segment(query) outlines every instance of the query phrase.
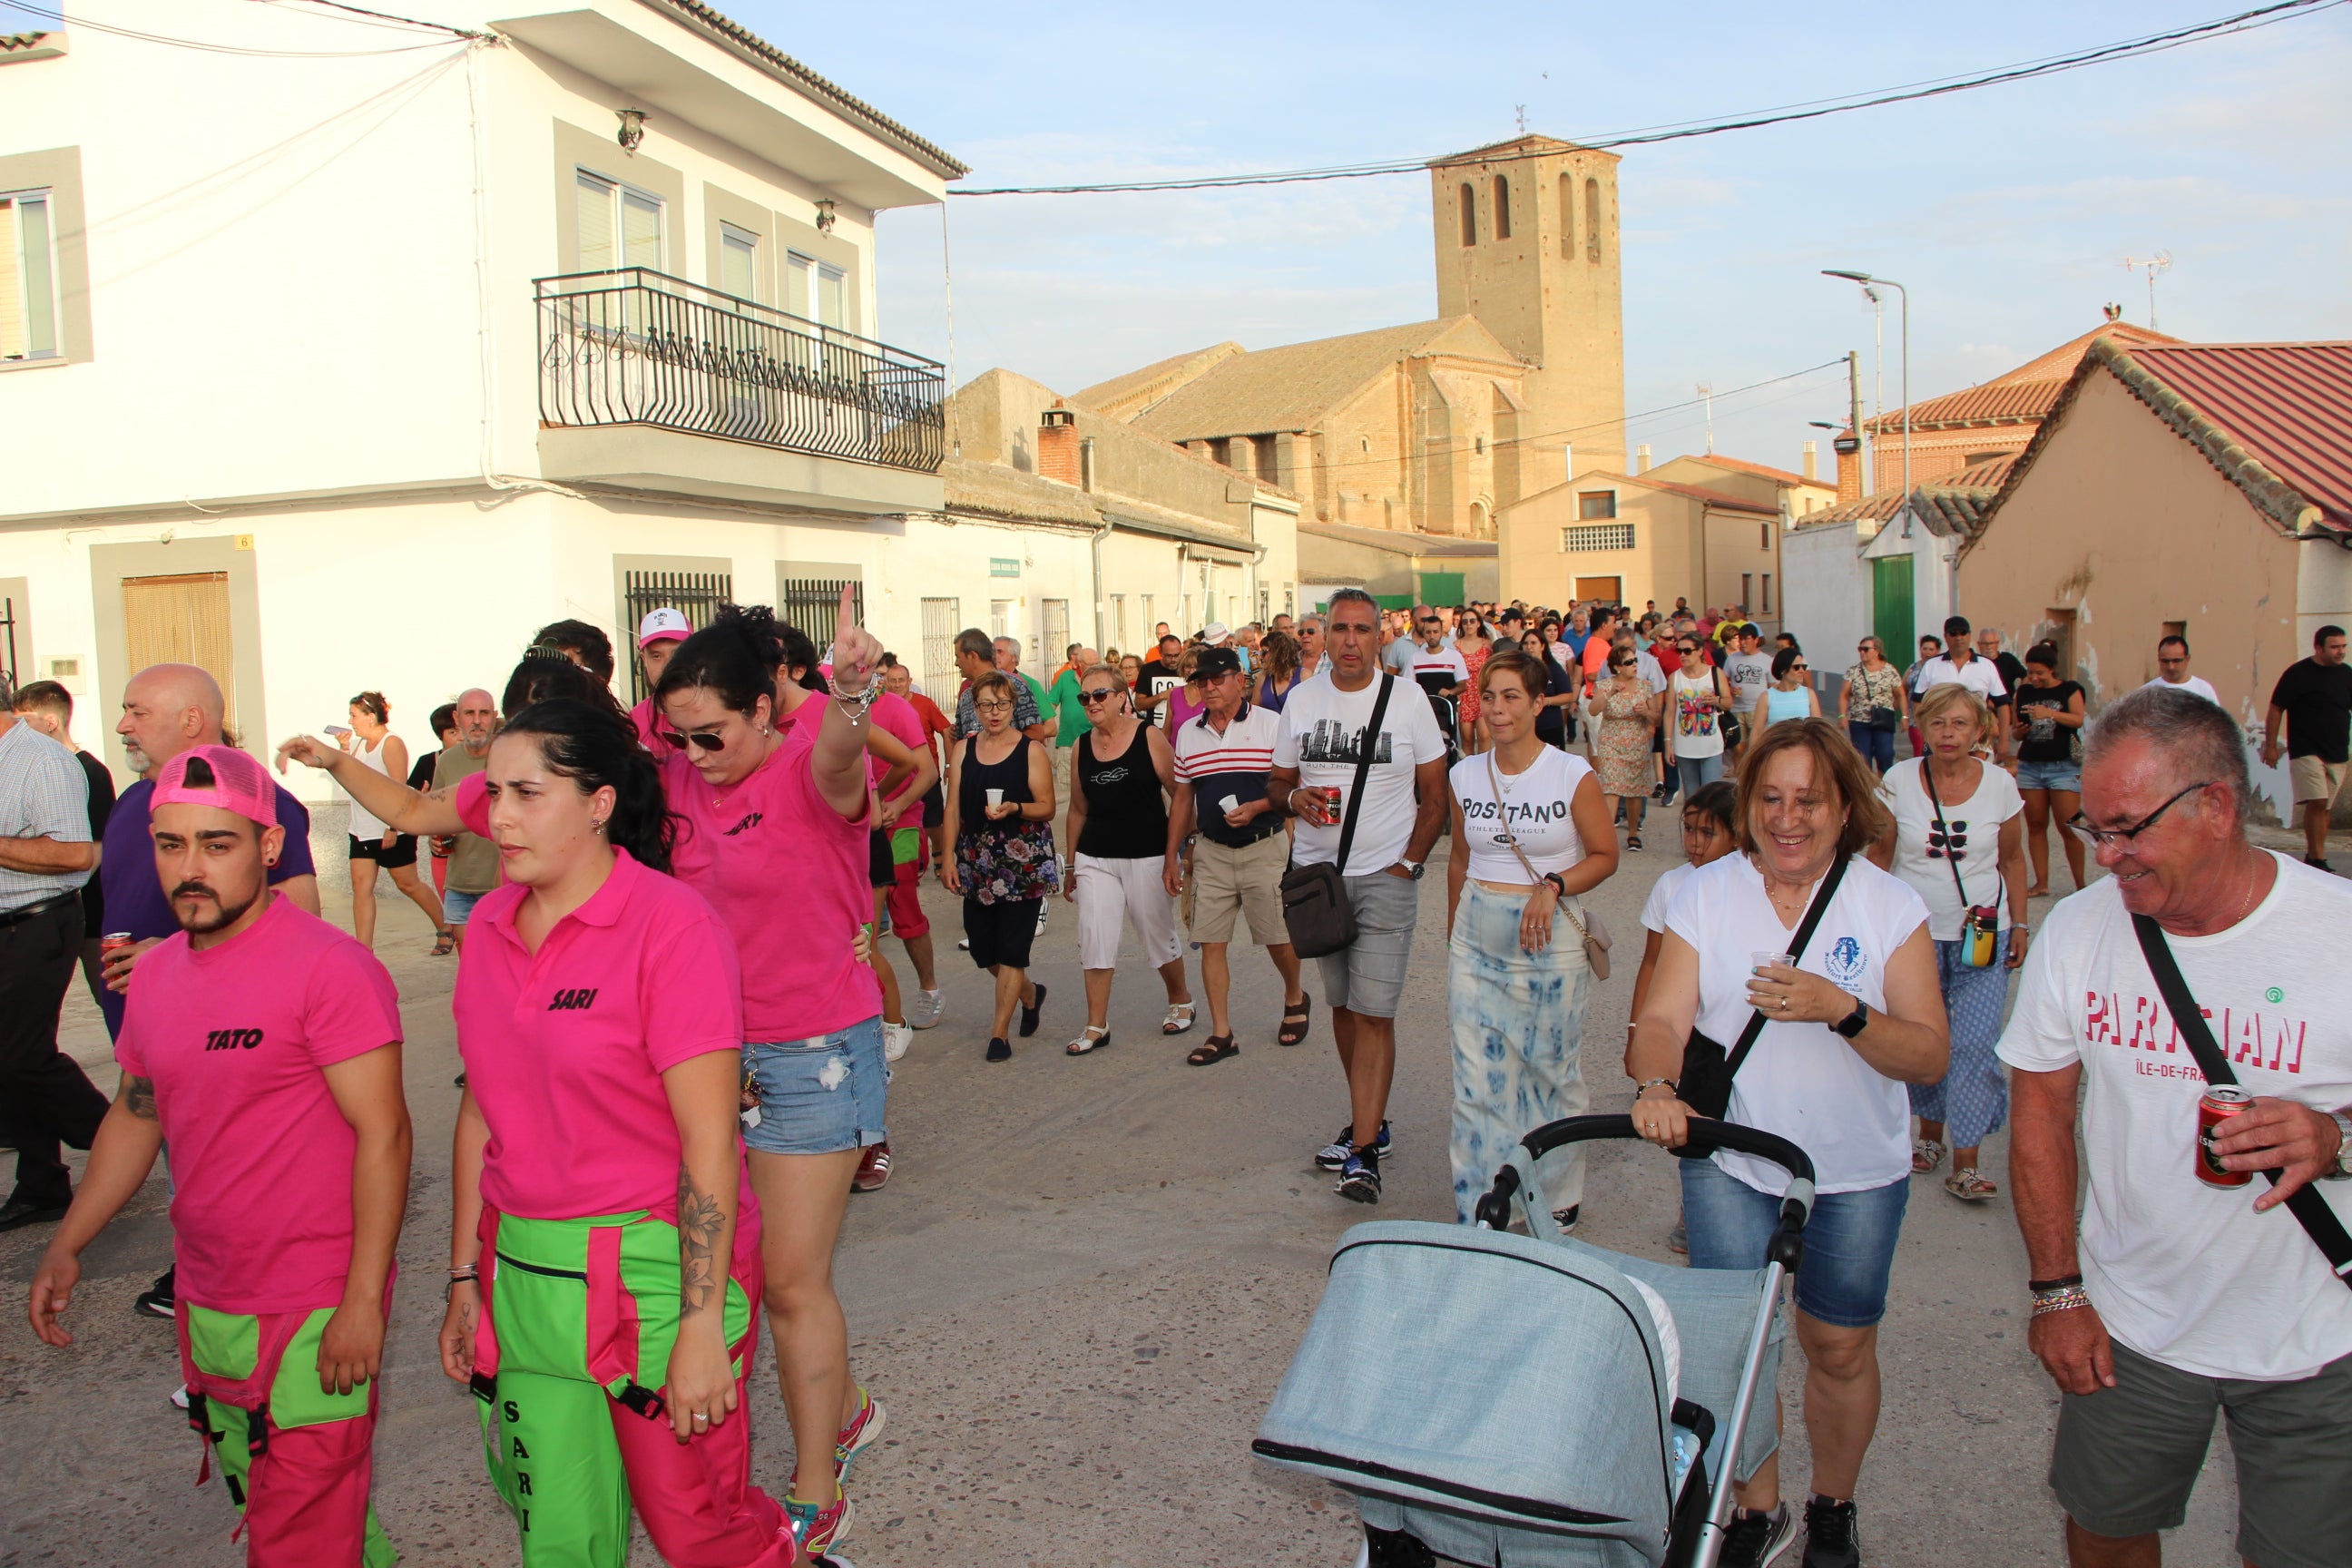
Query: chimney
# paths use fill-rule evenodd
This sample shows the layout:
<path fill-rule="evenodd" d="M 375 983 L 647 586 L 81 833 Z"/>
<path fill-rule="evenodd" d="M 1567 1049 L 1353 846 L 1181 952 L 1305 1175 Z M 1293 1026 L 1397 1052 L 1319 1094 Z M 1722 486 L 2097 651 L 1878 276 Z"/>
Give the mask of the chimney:
<path fill-rule="evenodd" d="M 1043 412 L 1037 440 L 1037 471 L 1042 478 L 1076 487 L 1081 483 L 1081 468 L 1078 438 L 1073 412 L 1058 405 Z"/>
<path fill-rule="evenodd" d="M 1080 488 L 1090 494 L 1096 489 L 1096 441 L 1094 437 L 1082 437 L 1079 443 L 1079 457 Z"/>
<path fill-rule="evenodd" d="M 1816 440 L 1808 440 L 1803 443 L 1801 468 L 1802 477 L 1809 480 L 1814 479 L 1817 476 L 1818 456 Z"/>
<path fill-rule="evenodd" d="M 1837 501 L 1841 504 L 1861 499 L 1864 493 L 1860 437 L 1850 431 L 1834 437 L 1832 444 L 1837 468 Z"/>
<path fill-rule="evenodd" d="M 1636 448 L 1636 466 L 1635 470 L 1636 474 L 1648 472 L 1652 465 L 1652 451 L 1649 444 L 1639 444 Z"/>

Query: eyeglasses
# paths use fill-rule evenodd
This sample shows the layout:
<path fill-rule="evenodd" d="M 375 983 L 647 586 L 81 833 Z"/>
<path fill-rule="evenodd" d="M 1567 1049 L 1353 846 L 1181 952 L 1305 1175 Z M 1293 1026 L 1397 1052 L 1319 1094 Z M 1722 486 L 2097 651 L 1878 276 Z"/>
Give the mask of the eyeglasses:
<path fill-rule="evenodd" d="M 1091 705 L 1110 700 L 1116 693 L 1115 689 L 1100 689 L 1084 690 L 1079 693 L 1082 703 Z"/>
<path fill-rule="evenodd" d="M 673 748 L 682 752 L 690 747 L 707 752 L 715 753 L 724 749 L 726 742 L 723 737 L 716 731 L 702 731 L 685 733 L 670 731 L 660 731 L 660 738 Z"/>
<path fill-rule="evenodd" d="M 2139 822 L 2127 827 L 2103 830 L 2091 825 L 2084 814 L 2079 811 L 2067 822 L 2067 826 L 2086 837 L 2097 847 L 2118 846 L 2127 853 L 2136 852 L 2137 837 L 2152 827 L 2174 805 L 2189 795 L 2209 787 L 2221 781 L 2208 781 L 2186 787 L 2169 798 Z"/>
<path fill-rule="evenodd" d="M 1016 704 L 1011 700 L 980 700 L 975 701 L 975 708 L 983 711 L 1011 711 Z"/>

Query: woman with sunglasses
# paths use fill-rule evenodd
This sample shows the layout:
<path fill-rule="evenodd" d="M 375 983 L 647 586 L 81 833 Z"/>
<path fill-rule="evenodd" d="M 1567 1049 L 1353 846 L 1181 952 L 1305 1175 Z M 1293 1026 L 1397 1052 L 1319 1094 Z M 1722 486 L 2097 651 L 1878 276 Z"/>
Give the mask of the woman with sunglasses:
<path fill-rule="evenodd" d="M 1783 647 L 1774 654 L 1771 661 L 1772 681 L 1759 696 L 1748 716 L 1748 730 L 1750 736 L 1759 736 L 1772 724 L 1789 720 L 1819 716 L 1819 699 L 1810 681 L 1810 665 L 1794 646 Z"/>
<path fill-rule="evenodd" d="M 1642 818 L 1653 787 L 1651 742 L 1658 720 L 1660 698 L 1639 670 L 1637 654 L 1630 645 L 1614 647 L 1608 656 L 1605 678 L 1596 685 L 1591 701 L 1596 719 L 1591 736 L 1592 759 L 1602 794 L 1614 799 L 1612 813 L 1622 812 L 1629 831 L 1624 847 L 1637 852 L 1643 847 L 1641 835 Z"/>
<path fill-rule="evenodd" d="M 1881 776 L 1894 764 L 1894 734 L 1906 721 L 1905 681 L 1902 674 L 1885 658 L 1882 642 L 1875 636 L 1864 636 L 1857 644 L 1857 662 L 1847 669 L 1839 699 L 1839 718 L 1845 723 L 1851 742 Z"/>
<path fill-rule="evenodd" d="M 1131 924 L 1145 956 L 1159 971 L 1168 995 L 1162 1035 L 1180 1035 L 1192 1029 L 1194 1016 L 1171 900 L 1161 881 L 1168 831 L 1168 799 L 1175 788 L 1174 752 L 1167 734 L 1140 721 L 1114 669 L 1097 663 L 1081 673 L 1079 697 L 1092 726 L 1073 746 L 1065 837 L 1072 851 L 1062 882 L 1063 897 L 1078 906 L 1080 957 L 1087 995 L 1087 1023 L 1065 1049 L 1071 1056 L 1087 1054 L 1109 1042 L 1108 1007 L 1123 923 Z M 1219 650 L 1224 668 L 1238 665 L 1230 650 Z M 1229 668 L 1228 679 L 1244 679 L 1237 668 Z"/>
<path fill-rule="evenodd" d="M 1685 630 L 1672 647 L 1680 665 L 1670 677 L 1662 709 L 1668 721 L 1663 725 L 1664 763 L 1676 773 L 1681 792 L 1685 797 L 1722 776 L 1726 740 L 1721 721 L 1733 706 L 1733 699 L 1722 673 L 1706 663 L 1703 644 L 1694 631 Z"/>
<path fill-rule="evenodd" d="M 1461 655 L 1468 676 L 1458 699 L 1461 749 L 1466 756 L 1482 751 L 1480 674 L 1493 651 L 1492 632 L 1484 616 L 1474 608 L 1464 610 L 1454 647 Z"/>
<path fill-rule="evenodd" d="M 1013 1013 L 1019 1007 L 1021 1037 L 1034 1036 L 1046 990 L 1025 974 L 1045 899 L 1059 879 L 1052 834 L 1055 791 L 1051 762 L 1045 750 L 1013 727 L 1015 690 L 1002 671 L 988 671 L 971 688 L 981 731 L 966 738 L 950 758 L 948 815 L 943 826 L 942 886 L 963 898 L 963 921 L 971 959 L 995 979 L 994 1009 L 985 1059 L 997 1063 L 1010 1058 Z"/>
<path fill-rule="evenodd" d="M 1927 752 L 1887 769 L 1878 792 L 1891 816 L 1869 856 L 1909 885 L 1927 905 L 1938 983 L 1948 1018 L 1950 1055 L 1947 1072 L 1935 1082 L 1909 1086 L 1910 1109 L 1919 1121 L 1911 1165 L 1916 1174 L 1932 1173 L 1950 1152 L 1955 1166 L 1943 1185 L 1967 1204 L 1990 1201 L 2000 1189 L 1979 1170 L 1979 1145 L 2004 1122 L 2007 1100 L 2003 1072 L 1995 1053 L 2011 971 L 2023 964 L 2029 934 L 2022 826 L 2024 804 L 2010 773 L 1976 755 L 1997 721 L 1982 697 L 1970 688 L 1949 682 L 1923 693 L 1916 710 Z"/>

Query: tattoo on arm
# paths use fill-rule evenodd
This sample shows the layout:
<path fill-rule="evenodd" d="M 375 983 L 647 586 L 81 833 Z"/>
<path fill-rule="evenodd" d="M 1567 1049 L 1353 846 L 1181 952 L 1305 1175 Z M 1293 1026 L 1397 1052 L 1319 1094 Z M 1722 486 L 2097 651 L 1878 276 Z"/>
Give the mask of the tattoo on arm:
<path fill-rule="evenodd" d="M 727 1220 L 718 1195 L 698 1190 L 688 1168 L 680 1164 L 677 1202 L 681 1269 L 681 1319 L 692 1317 L 719 1303 L 725 1284 L 724 1261 L 717 1257 L 717 1245 Z"/>
<path fill-rule="evenodd" d="M 154 1089 L 151 1079 L 127 1074 L 122 1079 L 119 1098 L 132 1115 L 151 1121 L 159 1120 Z"/>

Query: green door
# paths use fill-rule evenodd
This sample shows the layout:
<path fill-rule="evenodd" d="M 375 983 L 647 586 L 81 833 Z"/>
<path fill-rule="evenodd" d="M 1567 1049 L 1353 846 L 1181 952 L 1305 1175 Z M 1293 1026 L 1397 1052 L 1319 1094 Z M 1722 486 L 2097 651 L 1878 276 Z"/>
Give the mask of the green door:
<path fill-rule="evenodd" d="M 1465 575 L 1463 572 L 1424 571 L 1418 574 L 1422 602 L 1435 606 L 1454 607 L 1464 605 Z"/>
<path fill-rule="evenodd" d="M 1913 655 L 1916 628 L 1914 590 L 1914 555 L 1906 553 L 1872 561 L 1874 597 L 1873 631 L 1882 643 L 1885 658 L 1899 668 L 1906 668 Z"/>

